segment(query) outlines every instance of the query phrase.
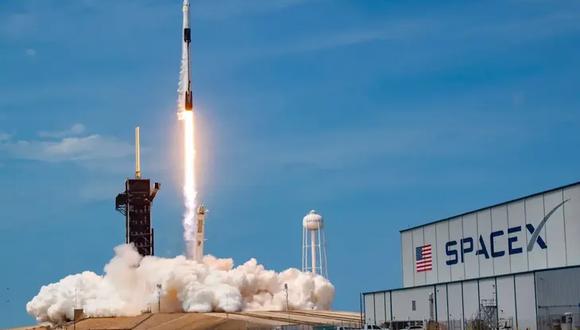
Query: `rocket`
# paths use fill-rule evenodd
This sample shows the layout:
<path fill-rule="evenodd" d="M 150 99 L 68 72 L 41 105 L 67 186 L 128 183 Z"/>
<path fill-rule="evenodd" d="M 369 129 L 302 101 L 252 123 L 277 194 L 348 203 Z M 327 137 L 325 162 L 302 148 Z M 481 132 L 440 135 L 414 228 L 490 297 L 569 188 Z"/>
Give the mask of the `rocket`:
<path fill-rule="evenodd" d="M 189 0 L 184 0 L 183 5 L 183 53 L 185 57 L 185 77 L 183 82 L 186 84 L 184 94 L 184 107 L 186 111 L 192 111 L 193 107 L 191 85 L 191 60 L 190 53 L 191 33 L 189 19 Z"/>

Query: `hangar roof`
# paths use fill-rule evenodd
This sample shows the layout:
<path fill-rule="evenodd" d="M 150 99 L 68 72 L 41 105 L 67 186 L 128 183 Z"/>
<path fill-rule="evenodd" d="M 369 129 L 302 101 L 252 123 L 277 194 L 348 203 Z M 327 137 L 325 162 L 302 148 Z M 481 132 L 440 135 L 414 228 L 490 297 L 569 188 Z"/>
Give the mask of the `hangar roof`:
<path fill-rule="evenodd" d="M 506 204 L 519 201 L 527 198 L 536 196 L 567 188 L 580 184 L 580 181 L 578 181 L 573 183 L 543 191 L 529 195 L 521 197 L 507 201 L 484 207 L 474 210 L 466 212 L 449 217 L 442 219 L 437 220 L 424 224 L 415 226 L 400 230 L 400 234 L 401 233 L 409 231 L 430 225 L 437 223 L 446 221 L 463 216 L 469 214 L 481 211 L 487 209 Z"/>

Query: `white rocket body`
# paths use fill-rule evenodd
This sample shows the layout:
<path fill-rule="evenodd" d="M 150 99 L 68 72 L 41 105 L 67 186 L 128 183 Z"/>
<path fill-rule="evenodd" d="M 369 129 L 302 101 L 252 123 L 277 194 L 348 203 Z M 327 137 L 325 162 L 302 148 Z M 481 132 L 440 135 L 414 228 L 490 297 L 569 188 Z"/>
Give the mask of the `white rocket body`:
<path fill-rule="evenodd" d="M 191 36 L 189 6 L 189 0 L 184 0 L 183 5 L 183 43 L 182 47 L 183 57 L 183 61 L 184 61 L 182 69 L 183 70 L 182 74 L 184 75 L 181 80 L 184 85 L 185 86 L 181 86 L 183 90 L 183 107 L 185 111 L 192 111 L 193 107 L 192 97 L 191 82 L 191 61 L 190 50 Z"/>

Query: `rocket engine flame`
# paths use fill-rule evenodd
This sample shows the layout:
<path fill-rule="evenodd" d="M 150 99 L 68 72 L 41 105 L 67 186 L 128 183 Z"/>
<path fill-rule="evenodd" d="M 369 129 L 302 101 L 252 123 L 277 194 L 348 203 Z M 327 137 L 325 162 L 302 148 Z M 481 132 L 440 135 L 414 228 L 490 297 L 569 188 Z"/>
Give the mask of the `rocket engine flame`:
<path fill-rule="evenodd" d="M 196 153 L 195 148 L 195 125 L 193 113 L 190 111 L 181 114 L 184 125 L 184 179 L 183 190 L 185 211 L 183 220 L 184 234 L 184 238 L 186 245 L 187 256 L 191 258 L 196 255 L 195 250 L 196 246 L 195 241 L 196 223 L 195 219 L 196 201 L 197 192 L 196 188 L 195 167 L 195 157 Z"/>
<path fill-rule="evenodd" d="M 195 157 L 196 153 L 195 148 L 195 140 L 194 119 L 193 112 L 190 111 L 181 113 L 182 120 L 184 124 L 184 181 L 183 190 L 185 211 L 183 220 L 184 238 L 186 245 L 186 250 L 187 256 L 191 258 L 196 255 L 195 251 L 196 247 L 195 237 L 196 229 L 195 212 L 197 203 L 196 198 L 197 195 L 195 173 Z"/>

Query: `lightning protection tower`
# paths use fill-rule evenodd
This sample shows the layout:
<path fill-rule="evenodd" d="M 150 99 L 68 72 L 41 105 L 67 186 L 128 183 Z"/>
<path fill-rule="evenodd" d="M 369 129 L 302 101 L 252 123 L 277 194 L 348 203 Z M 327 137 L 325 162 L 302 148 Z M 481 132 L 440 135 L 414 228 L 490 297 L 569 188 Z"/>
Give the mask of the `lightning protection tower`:
<path fill-rule="evenodd" d="M 156 182 L 152 188 L 149 179 L 141 179 L 140 154 L 140 144 L 139 127 L 135 128 L 135 152 L 136 156 L 135 163 L 135 179 L 128 178 L 125 182 L 125 191 L 117 195 L 115 202 L 116 210 L 125 215 L 125 240 L 126 244 L 133 243 L 138 252 L 143 256 L 150 255 L 154 255 L 154 231 L 151 225 L 151 205 L 161 185 Z"/>
<path fill-rule="evenodd" d="M 303 219 L 302 255 L 302 271 L 321 275 L 328 279 L 326 247 L 324 228 L 324 224 L 322 216 L 312 209 Z"/>

